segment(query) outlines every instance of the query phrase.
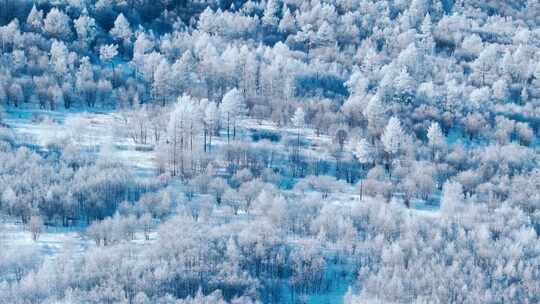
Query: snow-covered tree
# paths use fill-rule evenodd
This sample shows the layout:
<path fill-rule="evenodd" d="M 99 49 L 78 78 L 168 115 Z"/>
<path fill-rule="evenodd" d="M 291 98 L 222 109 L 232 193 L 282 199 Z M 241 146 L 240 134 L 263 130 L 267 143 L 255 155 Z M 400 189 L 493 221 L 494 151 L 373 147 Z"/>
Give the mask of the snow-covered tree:
<path fill-rule="evenodd" d="M 4 53 L 8 47 L 13 47 L 13 46 L 17 41 L 20 37 L 21 33 L 20 32 L 20 28 L 18 19 L 14 19 L 6 25 L 0 27 L 0 40 L 2 48 L 2 53 Z"/>
<path fill-rule="evenodd" d="M 414 79 L 410 75 L 406 69 L 402 69 L 401 71 L 395 79 L 395 88 L 396 90 L 394 94 L 394 98 L 401 103 L 410 104 L 416 92 L 416 84 Z"/>
<path fill-rule="evenodd" d="M 504 101 L 508 98 L 509 90 L 507 82 L 503 79 L 500 79 L 496 81 L 492 84 L 493 95 L 496 99 L 500 101 Z"/>
<path fill-rule="evenodd" d="M 433 156 L 434 157 L 435 157 L 435 153 L 440 149 L 444 147 L 446 143 L 446 140 L 444 134 L 443 134 L 439 124 L 436 122 L 432 122 L 427 131 L 427 134 L 428 142 L 432 150 Z"/>
<path fill-rule="evenodd" d="M 144 32 L 139 32 L 134 43 L 134 60 L 136 56 L 141 56 L 151 51 L 154 46 L 153 42 L 148 35 Z"/>
<path fill-rule="evenodd" d="M 365 164 L 369 163 L 372 161 L 373 157 L 372 152 L 373 154 L 372 148 L 368 141 L 364 138 L 360 138 L 355 144 L 353 152 L 355 156 L 360 163 Z"/>
<path fill-rule="evenodd" d="M 373 161 L 374 157 L 373 156 L 373 150 L 371 146 L 367 140 L 361 137 L 356 143 L 353 151 L 354 155 L 362 166 L 363 171 L 365 165 Z M 364 178 L 360 178 L 359 185 L 360 200 L 364 199 L 363 198 L 364 187 L 363 180 Z"/>
<path fill-rule="evenodd" d="M 174 84 L 170 70 L 170 66 L 166 60 L 162 60 L 156 68 L 154 72 L 153 80 L 154 79 L 152 90 L 155 99 L 161 101 L 162 105 L 166 104 L 168 99 L 171 97 Z"/>
<path fill-rule="evenodd" d="M 101 61 L 111 63 L 113 70 L 113 83 L 116 76 L 115 75 L 115 68 L 114 59 L 118 54 L 118 46 L 115 44 L 110 44 L 108 45 L 102 45 L 99 50 L 99 56 Z"/>
<path fill-rule="evenodd" d="M 276 15 L 278 10 L 277 3 L 273 0 L 268 0 L 266 3 L 266 8 L 265 6 L 263 17 L 261 18 L 264 25 L 273 27 L 278 25 L 279 20 Z"/>
<path fill-rule="evenodd" d="M 97 34 L 97 26 L 95 21 L 93 18 L 86 15 L 82 15 L 74 21 L 74 25 L 76 32 L 77 36 L 83 47 L 87 47 L 92 44 Z"/>
<path fill-rule="evenodd" d="M 399 153 L 402 146 L 405 134 L 401 126 L 401 122 L 397 117 L 393 116 L 388 122 L 381 137 L 381 140 L 383 144 L 385 151 L 391 155 L 395 155 Z"/>
<path fill-rule="evenodd" d="M 209 102 L 205 110 L 204 114 L 205 132 L 205 143 L 206 145 L 206 136 L 208 136 L 208 151 L 210 151 L 212 147 L 212 137 L 217 129 L 219 122 L 220 115 L 218 107 L 215 102 Z M 205 145 L 205 151 L 207 149 Z"/>
<path fill-rule="evenodd" d="M 88 106 L 93 106 L 95 102 L 96 87 L 96 83 L 94 77 L 94 72 L 92 66 L 88 57 L 83 57 L 80 61 L 79 69 L 76 73 L 76 78 L 75 85 L 78 92 L 82 95 L 82 99 L 86 102 Z"/>
<path fill-rule="evenodd" d="M 50 60 L 54 72 L 60 77 L 64 75 L 68 72 L 68 56 L 69 52 L 66 46 L 62 41 L 54 40 L 51 46 L 50 54 L 51 58 Z"/>
<path fill-rule="evenodd" d="M 444 183 L 443 188 L 440 205 L 441 211 L 445 216 L 452 216 L 456 213 L 463 210 L 464 204 L 464 196 L 463 189 L 462 185 L 458 182 L 454 181 L 448 181 Z"/>
<path fill-rule="evenodd" d="M 220 107 L 219 107 L 223 122 L 227 123 L 227 141 L 230 142 L 230 128 L 232 123 L 233 131 L 233 140 L 236 136 L 236 130 L 237 122 L 241 116 L 246 113 L 246 107 L 244 98 L 238 89 L 234 88 L 226 93 L 223 97 Z"/>
<path fill-rule="evenodd" d="M 294 16 L 286 5 L 285 4 L 283 10 L 282 8 L 283 14 L 283 16 L 279 22 L 279 24 L 278 28 L 280 32 L 287 33 L 294 33 L 297 28 L 297 26 L 296 21 Z"/>
<path fill-rule="evenodd" d="M 484 86 L 488 80 L 491 80 L 494 72 L 494 67 L 498 60 L 498 52 L 496 46 L 491 44 L 485 48 L 484 48 L 472 65 L 474 72 L 473 76 L 477 79 L 480 85 Z"/>
<path fill-rule="evenodd" d="M 43 16 L 43 11 L 37 9 L 35 5 L 34 4 L 26 20 L 27 27 L 28 26 L 34 30 L 41 30 L 43 27 L 43 21 L 44 23 Z"/>
<path fill-rule="evenodd" d="M 292 125 L 299 129 L 304 127 L 305 121 L 305 113 L 303 109 L 304 108 L 298 107 L 295 111 L 291 119 Z"/>
<path fill-rule="evenodd" d="M 14 106 L 17 107 L 24 101 L 24 94 L 22 86 L 18 83 L 14 83 L 9 86 L 8 93 L 8 98 L 12 103 L 13 101 Z"/>
<path fill-rule="evenodd" d="M 376 95 L 371 97 L 364 111 L 364 115 L 367 117 L 368 123 L 368 131 L 372 137 L 376 137 L 380 135 L 382 130 L 385 125 L 385 109 L 380 99 L 380 96 Z"/>
<path fill-rule="evenodd" d="M 124 48 L 128 47 L 130 45 L 133 34 L 131 30 L 130 24 L 129 22 L 121 12 L 117 17 L 114 23 L 114 27 L 108 32 L 112 35 L 111 36 L 120 41 L 121 41 Z"/>
<path fill-rule="evenodd" d="M 108 45 L 104 45 L 100 47 L 100 53 L 99 51 L 100 56 L 100 60 L 104 61 L 105 62 L 112 60 L 113 58 L 117 56 L 118 53 L 117 48 L 118 50 L 118 46 L 114 44 L 110 44 Z"/>
<path fill-rule="evenodd" d="M 32 237 L 33 240 L 36 241 L 40 238 L 39 237 L 43 230 L 43 221 L 40 216 L 32 216 L 30 219 L 29 226 Z"/>
<path fill-rule="evenodd" d="M 55 7 L 49 11 L 44 20 L 44 28 L 45 32 L 54 37 L 63 40 L 68 40 L 72 34 L 70 25 L 71 21 L 70 17 Z"/>
<path fill-rule="evenodd" d="M 468 36 L 463 39 L 461 47 L 463 51 L 465 56 L 469 58 L 477 58 L 478 56 L 483 50 L 484 45 L 481 38 L 477 34 L 473 34 Z"/>

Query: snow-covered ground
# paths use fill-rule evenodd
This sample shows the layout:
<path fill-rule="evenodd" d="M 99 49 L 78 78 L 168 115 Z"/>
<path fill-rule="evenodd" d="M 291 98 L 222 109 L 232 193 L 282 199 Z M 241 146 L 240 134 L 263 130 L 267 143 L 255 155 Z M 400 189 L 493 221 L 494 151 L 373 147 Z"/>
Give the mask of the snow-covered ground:
<path fill-rule="evenodd" d="M 121 123 L 121 117 L 117 113 L 109 112 L 45 111 L 32 109 L 10 109 L 3 121 L 15 131 L 19 143 L 39 146 L 45 148 L 50 144 L 59 143 L 66 139 L 72 139 L 74 144 L 86 150 L 97 153 L 101 147 L 106 146 L 113 157 L 127 165 L 143 171 L 153 170 L 155 167 L 154 154 L 146 149 L 137 149 L 138 145 L 134 144 L 130 139 L 123 136 L 117 132 Z"/>
<path fill-rule="evenodd" d="M 135 144 L 132 140 L 118 132 L 122 127 L 122 117 L 117 113 L 110 111 L 83 112 L 77 111 L 52 111 L 33 109 L 11 109 L 7 110 L 4 122 L 16 132 L 18 143 L 38 146 L 44 148 L 53 143 L 59 143 L 68 138 L 80 147 L 90 151 L 98 152 L 100 147 L 107 146 L 114 157 L 126 164 L 137 169 L 148 170 L 155 169 L 155 155 L 151 149 L 136 149 L 142 146 Z M 252 119 L 245 119 L 240 123 L 238 133 L 245 135 L 250 130 L 267 131 L 276 132 L 283 136 L 296 136 L 298 129 L 292 128 L 280 127 L 271 122 Z M 315 130 L 308 128 L 302 128 L 300 132 L 302 139 L 307 141 L 310 146 L 305 148 L 315 157 L 323 158 L 328 157 L 323 147 L 333 141 L 328 135 L 316 135 Z M 213 138 L 212 143 L 214 147 L 226 144 L 226 137 Z M 285 148 L 281 142 L 275 142 L 276 148 Z"/>
<path fill-rule="evenodd" d="M 2 216 L 0 219 L 0 247 L 4 250 L 24 251 L 31 250 L 36 250 L 40 258 L 54 258 L 67 249 L 72 254 L 79 254 L 85 251 L 88 245 L 89 241 L 81 232 L 81 227 L 68 227 L 70 228 L 45 226 L 37 241 L 34 241 L 28 226 L 16 221 L 12 218 Z"/>

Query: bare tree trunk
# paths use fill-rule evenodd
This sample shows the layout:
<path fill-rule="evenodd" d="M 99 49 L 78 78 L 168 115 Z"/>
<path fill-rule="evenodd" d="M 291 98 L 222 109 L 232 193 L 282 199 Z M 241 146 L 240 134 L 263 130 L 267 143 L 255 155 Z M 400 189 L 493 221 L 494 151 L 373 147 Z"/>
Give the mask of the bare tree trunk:
<path fill-rule="evenodd" d="M 359 192 L 360 196 L 360 201 L 364 200 L 363 199 L 363 179 L 360 179 L 360 194 Z"/>
<path fill-rule="evenodd" d="M 204 138 L 203 149 L 206 154 L 207 151 L 207 128 L 205 123 L 204 130 Z"/>
<path fill-rule="evenodd" d="M 230 141 L 230 115 L 231 114 L 227 113 L 227 143 L 231 142 Z"/>

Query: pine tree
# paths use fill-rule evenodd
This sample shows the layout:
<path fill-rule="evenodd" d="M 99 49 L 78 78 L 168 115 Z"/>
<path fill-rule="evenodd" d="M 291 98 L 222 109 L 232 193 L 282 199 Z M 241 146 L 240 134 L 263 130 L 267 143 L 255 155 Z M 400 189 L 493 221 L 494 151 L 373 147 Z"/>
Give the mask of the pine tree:
<path fill-rule="evenodd" d="M 335 43 L 336 39 L 336 34 L 333 27 L 327 22 L 323 21 L 317 32 L 317 40 L 319 45 L 324 46 L 329 46 Z"/>
<path fill-rule="evenodd" d="M 279 23 L 279 24 L 278 28 L 280 32 L 288 34 L 291 33 L 295 32 L 297 27 L 296 21 L 294 16 L 290 11 L 288 7 L 284 4 L 283 13 L 284 11 L 283 16 Z"/>
<path fill-rule="evenodd" d="M 37 9 L 35 5 L 36 4 L 34 4 L 26 20 L 26 23 L 28 27 L 34 30 L 41 30 L 43 27 L 43 11 Z"/>
<path fill-rule="evenodd" d="M 121 12 L 115 20 L 113 28 L 109 31 L 110 35 L 116 39 L 121 43 L 124 54 L 127 48 L 130 47 L 133 34 L 131 30 L 129 22 Z"/>
<path fill-rule="evenodd" d="M 277 5 L 275 1 L 276 0 L 267 0 L 266 5 L 262 19 L 263 24 L 267 26 L 272 27 L 277 26 L 279 20 L 276 15 L 277 15 Z"/>

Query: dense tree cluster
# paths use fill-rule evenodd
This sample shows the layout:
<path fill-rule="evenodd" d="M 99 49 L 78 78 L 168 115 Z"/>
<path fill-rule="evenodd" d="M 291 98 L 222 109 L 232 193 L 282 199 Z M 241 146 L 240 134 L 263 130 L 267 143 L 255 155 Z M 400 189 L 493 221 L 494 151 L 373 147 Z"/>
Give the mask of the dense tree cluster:
<path fill-rule="evenodd" d="M 75 225 L 81 222 L 90 222 L 113 214 L 124 201 L 136 201 L 144 193 L 163 187 L 161 182 L 151 182 L 136 179 L 129 170 L 122 165 L 107 159 L 106 155 L 101 155 L 98 159 L 94 160 L 81 157 L 84 152 L 72 146 L 65 147 L 60 154 L 50 153 L 45 157 L 25 147 L 12 147 L 9 141 L 1 141 L 9 138 L 10 130 L 0 127 L 1 134 L 5 132 L 6 138 L 0 138 L 0 208 L 6 214 L 19 218 L 22 223 L 28 223 L 38 228 L 37 221 L 44 221 L 52 225 Z M 155 216 L 161 216 L 167 211 L 157 211 L 160 207 L 156 205 L 145 211 L 151 212 Z M 40 215 L 43 219 L 33 218 Z M 166 205 L 162 209 L 169 210 Z"/>
<path fill-rule="evenodd" d="M 237 1 L 116 0 L 84 1 L 0 0 L 0 212 L 23 223 L 37 243 L 47 227 L 83 225 L 92 245 L 83 254 L 66 251 L 54 259 L 32 259 L 35 248 L 21 250 L 20 259 L 14 258 L 16 246 L 0 253 L 0 301 L 12 303 L 72 302 L 101 303 L 271 303 L 287 298 L 296 303 L 329 289 L 334 281 L 351 287 L 344 297 L 345 303 L 539 303 L 540 216 L 538 148 L 540 85 L 540 7 L 536 1 L 344 1 L 295 0 Z M 114 133 L 139 149 L 152 153 L 157 175 L 145 179 L 124 164 L 114 160 L 105 146 L 97 153 L 86 151 L 77 136 L 81 121 L 66 119 L 65 125 L 75 133 L 70 139 L 52 139 L 41 147 L 24 145 L 3 117 L 22 109 L 63 112 L 85 110 L 115 112 Z"/>

